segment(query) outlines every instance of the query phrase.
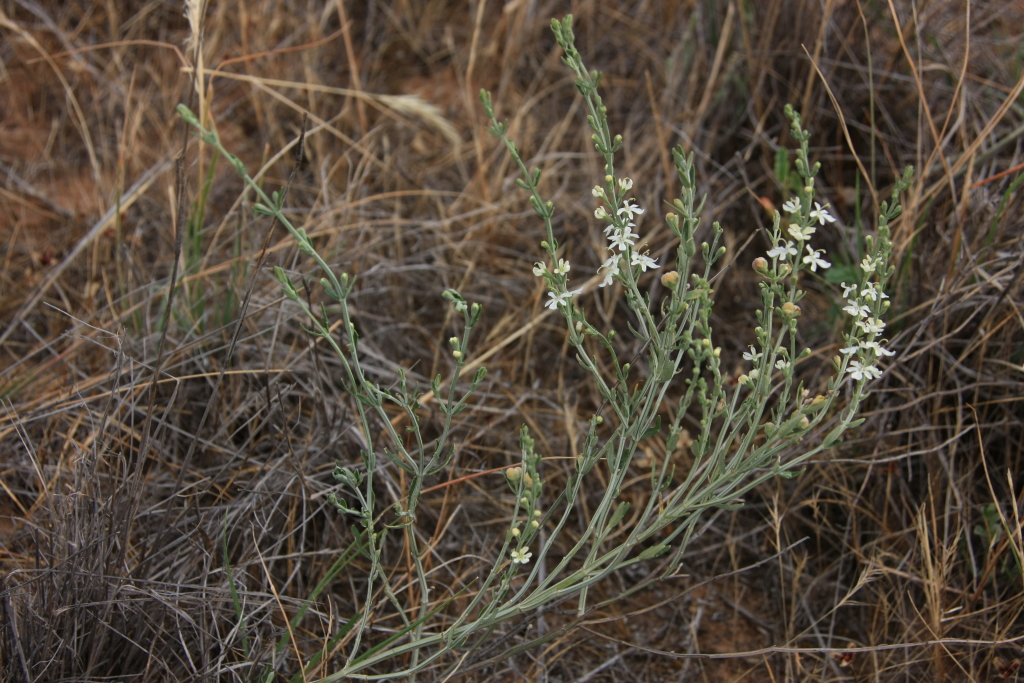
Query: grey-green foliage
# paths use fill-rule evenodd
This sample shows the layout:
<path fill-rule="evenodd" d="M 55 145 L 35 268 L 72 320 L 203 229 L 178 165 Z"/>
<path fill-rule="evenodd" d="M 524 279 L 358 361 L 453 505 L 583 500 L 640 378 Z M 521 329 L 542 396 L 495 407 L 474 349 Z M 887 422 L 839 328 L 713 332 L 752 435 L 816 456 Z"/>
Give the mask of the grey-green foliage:
<path fill-rule="evenodd" d="M 450 465 L 452 420 L 484 377 L 481 368 L 459 398 L 458 379 L 470 353 L 470 335 L 482 311 L 451 289 L 443 294 L 463 319 L 463 337 L 449 339 L 457 367 L 443 392 L 440 375 L 431 385 L 445 419 L 438 438 L 424 439 L 417 411 L 421 397 L 400 371 L 396 391 L 368 382 L 361 365 L 358 340 L 347 303 L 356 281 L 345 274 L 337 276 L 306 233 L 289 222 L 276 193 L 269 198 L 234 156 L 183 106 L 178 111 L 232 164 L 260 199 L 255 211 L 276 217 L 320 270 L 322 288 L 341 316 L 340 334 L 333 334 L 326 305 L 313 311 L 283 269 L 274 268 L 283 292 L 309 320 L 308 332 L 326 343 L 341 360 L 341 383 L 354 400 L 364 447 L 361 467 L 336 467 L 334 476 L 345 495 L 328 498 L 340 513 L 356 520 L 357 543 L 370 561 L 362 607 L 344 626 L 354 629 L 343 665 L 321 681 L 408 676 L 441 660 L 454 667 L 505 621 L 573 597 L 580 615 L 587 609 L 587 589 L 624 566 L 667 555 L 657 566 L 658 577 L 676 573 L 701 513 L 709 509 L 737 507 L 747 491 L 775 476 L 793 476 L 807 460 L 833 446 L 856 421 L 867 382 L 881 374 L 874 362 L 889 353 L 876 339 L 882 334 L 891 247 L 888 223 L 899 215 L 898 193 L 909 184 L 910 170 L 897 183 L 891 203 L 883 203 L 877 236 L 869 239 L 857 282 L 842 285 L 851 322 L 842 353 L 833 360 L 834 374 L 815 397 L 796 380 L 795 365 L 811 352 L 797 346 L 802 277 L 831 265 L 809 243 L 817 228 L 836 220 L 815 199 L 815 180 L 820 165 L 808 157 L 808 135 L 792 106 L 785 109 L 796 142 L 797 191 L 784 205 L 788 223 L 776 212 L 769 236 L 772 248 L 752 265 L 761 278 L 758 326 L 748 354 L 750 369 L 731 384 L 723 374 L 711 322 L 713 269 L 725 252 L 718 223 L 712 226 L 710 242 L 696 242 L 701 221 L 693 156 L 680 147 L 671 151 L 682 189 L 665 220 L 678 241 L 673 268 L 661 277 L 669 293 L 656 307 L 642 283 L 647 269 L 661 269 L 632 228 L 643 211 L 629 195 L 634 182 L 615 173 L 615 156 L 623 138 L 611 134 L 599 91 L 600 73 L 587 71 L 574 44 L 571 15 L 551 25 L 584 102 L 594 144 L 606 173 L 592 193 L 598 204 L 594 216 L 608 222 L 609 251 L 602 286 L 620 286 L 632 315 L 628 330 L 642 344 L 646 373 L 642 376 L 620 358 L 613 331 L 603 332 L 587 320 L 584 291 L 569 289 L 570 267 L 551 226 L 555 206 L 540 195 L 540 169 L 528 170 L 504 123 L 496 118 L 490 93 L 480 92 L 490 131 L 501 140 L 521 171 L 519 182 L 545 226 L 546 236 L 540 245 L 547 257 L 532 269 L 549 290 L 547 306 L 562 314 L 577 361 L 589 373 L 605 402 L 602 413 L 593 415 L 573 472 L 562 490 L 545 496 L 541 457 L 525 425 L 521 431 L 522 462 L 504 472 L 513 500 L 512 521 L 490 569 L 455 619 L 443 612 L 449 601 L 432 602 L 414 525 L 423 480 Z M 625 524 L 629 504 L 618 500 L 632 459 L 643 441 L 665 433 L 665 447 L 651 467 L 648 503 Z M 381 566 L 388 529 L 405 535 L 417 575 L 419 604 L 405 603 Z M 410 484 L 406 499 L 378 505 L 374 484 L 379 454 L 407 473 Z M 382 600 L 406 625 L 383 642 L 364 648 L 362 640 Z M 586 483 L 607 482 L 585 532 L 566 532 Z M 414 446 L 409 449 L 385 408 L 388 404 L 402 411 Z M 671 455 L 688 444 L 694 463 L 676 477 Z M 847 401 L 837 405 L 839 387 L 848 374 L 853 382 Z M 694 416 L 699 427 L 689 444 L 683 421 Z M 381 525 L 383 509 L 391 507 L 398 523 Z M 614 368 L 610 377 L 600 367 Z M 383 443 L 373 440 L 383 430 Z"/>

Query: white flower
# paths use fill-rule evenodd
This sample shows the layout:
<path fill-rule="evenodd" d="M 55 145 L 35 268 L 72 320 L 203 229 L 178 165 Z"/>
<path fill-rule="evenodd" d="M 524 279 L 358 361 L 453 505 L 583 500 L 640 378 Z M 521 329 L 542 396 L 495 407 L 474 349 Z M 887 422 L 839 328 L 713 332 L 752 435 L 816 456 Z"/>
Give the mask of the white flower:
<path fill-rule="evenodd" d="M 866 306 L 855 301 L 852 301 L 842 310 L 855 317 L 867 317 L 871 310 Z"/>
<path fill-rule="evenodd" d="M 857 322 L 857 326 L 861 328 L 864 332 L 872 335 L 876 337 L 880 335 L 886 324 L 877 318 L 868 318 L 865 320 Z"/>
<path fill-rule="evenodd" d="M 787 201 L 783 205 L 783 209 L 790 213 L 797 213 L 801 207 L 801 203 L 799 199 L 795 197 Z"/>
<path fill-rule="evenodd" d="M 571 302 L 571 297 L 576 294 L 582 292 L 582 288 L 577 290 L 562 292 L 563 293 L 549 292 L 548 295 L 550 300 L 545 303 L 545 307 L 555 310 L 557 306 L 565 306 Z"/>
<path fill-rule="evenodd" d="M 874 283 L 868 283 L 861 292 L 861 296 L 869 299 L 876 302 L 878 298 L 885 299 L 890 298 Z"/>
<path fill-rule="evenodd" d="M 592 195 L 597 198 L 605 198 L 606 194 L 604 189 L 599 186 L 595 186 L 592 191 Z"/>
<path fill-rule="evenodd" d="M 856 343 L 852 346 L 841 349 L 840 352 L 845 355 L 849 355 L 855 353 L 860 350 L 860 345 Z"/>
<path fill-rule="evenodd" d="M 861 342 L 861 348 L 870 349 L 874 351 L 877 356 L 894 356 L 896 353 L 882 347 L 878 342 L 872 341 L 868 342 Z"/>
<path fill-rule="evenodd" d="M 609 216 L 604 206 L 599 206 L 594 212 L 594 216 L 599 220 L 606 220 Z"/>
<path fill-rule="evenodd" d="M 812 272 L 816 272 L 818 267 L 825 269 L 829 268 L 832 264 L 820 258 L 820 254 L 825 253 L 821 250 L 813 250 L 808 244 L 806 248 L 808 255 L 803 257 L 802 262 L 810 265 Z"/>
<path fill-rule="evenodd" d="M 618 209 L 617 214 L 619 216 L 626 214 L 629 221 L 633 220 L 635 214 L 643 214 L 644 210 L 635 205 L 630 205 L 629 200 L 625 200 L 622 207 Z"/>
<path fill-rule="evenodd" d="M 796 240 L 805 241 L 810 240 L 810 236 L 816 232 L 816 228 L 809 226 L 803 227 L 793 224 L 791 224 L 788 229 L 789 234 L 793 236 Z"/>
<path fill-rule="evenodd" d="M 784 246 L 782 243 L 767 252 L 767 255 L 772 258 L 779 258 L 784 261 L 788 260 L 788 256 L 796 256 L 798 252 L 792 241 L 786 241 Z"/>
<path fill-rule="evenodd" d="M 533 273 L 538 277 L 542 276 L 546 271 L 545 264 L 541 262 L 537 262 L 533 269 Z"/>
<path fill-rule="evenodd" d="M 631 246 L 635 244 L 635 238 L 639 237 L 639 235 L 630 231 L 630 224 L 620 232 L 617 232 L 609 238 L 610 246 L 609 248 L 616 248 L 623 252 L 627 250 L 627 246 Z"/>
<path fill-rule="evenodd" d="M 757 352 L 753 346 L 749 346 L 750 352 L 745 352 L 741 355 L 745 360 L 753 362 L 757 362 L 762 356 L 762 352 Z"/>
<path fill-rule="evenodd" d="M 625 192 L 629 190 L 633 187 L 633 182 L 629 177 L 625 177 L 618 180 L 618 184 L 620 191 Z"/>
<path fill-rule="evenodd" d="M 819 225 L 823 225 L 827 222 L 835 222 L 836 219 L 827 212 L 826 207 L 822 207 L 819 203 L 815 202 L 815 209 L 811 211 L 809 215 L 810 219 L 819 221 Z"/>
<path fill-rule="evenodd" d="M 874 379 L 881 377 L 881 371 L 876 367 L 872 365 L 862 365 L 859 361 L 851 360 L 847 371 L 855 380 Z"/>
<path fill-rule="evenodd" d="M 780 370 L 784 370 L 789 366 L 789 362 L 783 359 L 778 359 L 775 364 L 776 369 Z"/>
<path fill-rule="evenodd" d="M 619 261 L 620 257 L 618 255 L 614 255 L 605 261 L 601 268 L 606 269 L 603 282 L 598 286 L 603 287 L 612 284 L 614 276 L 619 274 Z"/>
<path fill-rule="evenodd" d="M 558 265 L 554 269 L 554 273 L 563 275 L 569 272 L 570 268 L 569 262 L 563 259 L 558 259 Z"/>
<path fill-rule="evenodd" d="M 521 549 L 513 549 L 510 554 L 512 563 L 515 564 L 528 564 L 532 556 L 532 552 L 525 548 Z"/>
<path fill-rule="evenodd" d="M 843 297 L 844 299 L 848 299 L 851 292 L 855 292 L 857 288 L 857 284 L 855 283 L 851 285 L 847 285 L 845 282 L 841 282 L 841 286 L 842 286 L 844 290 Z"/>
<path fill-rule="evenodd" d="M 647 268 L 659 268 L 659 267 L 655 260 L 644 254 L 640 254 L 634 251 L 631 258 L 631 265 L 641 267 L 642 272 L 646 272 Z"/>
<path fill-rule="evenodd" d="M 866 273 L 870 273 L 875 271 L 877 263 L 869 256 L 865 256 L 860 264 L 862 269 Z"/>

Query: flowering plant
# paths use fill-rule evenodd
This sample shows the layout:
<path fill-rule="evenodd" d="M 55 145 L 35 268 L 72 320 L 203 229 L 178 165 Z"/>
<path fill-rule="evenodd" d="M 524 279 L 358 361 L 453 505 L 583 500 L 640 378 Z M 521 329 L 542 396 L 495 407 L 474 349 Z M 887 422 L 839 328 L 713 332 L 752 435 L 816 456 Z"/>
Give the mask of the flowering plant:
<path fill-rule="evenodd" d="M 672 263 L 659 263 L 635 229 L 645 211 L 630 194 L 634 181 L 615 172 L 615 158 L 623 137 L 611 134 L 598 88 L 601 74 L 587 71 L 574 44 L 571 15 L 551 25 L 587 109 L 593 142 L 604 163 L 603 181 L 592 189 L 596 218 L 607 222 L 608 256 L 599 269 L 602 287 L 620 286 L 632 315 L 627 327 L 643 348 L 636 358 L 623 363 L 614 330 L 603 331 L 587 319 L 583 288 L 569 289 L 571 268 L 551 226 L 555 207 L 539 193 L 540 169 L 529 170 L 484 90 L 480 96 L 493 133 L 504 144 L 523 176 L 517 181 L 545 226 L 544 259 L 532 267 L 548 291 L 546 306 L 562 315 L 577 362 L 589 373 L 605 403 L 593 414 L 563 491 L 545 498 L 541 457 L 526 426 L 520 431 L 521 461 L 503 472 L 513 497 L 511 521 L 490 568 L 455 617 L 444 610 L 455 597 L 432 600 L 415 522 L 424 479 L 450 465 L 452 421 L 485 375 L 481 367 L 464 393 L 457 382 L 471 352 L 470 337 L 482 309 L 452 289 L 443 294 L 463 320 L 464 335 L 449 340 L 457 370 L 444 390 L 440 376 L 431 385 L 445 419 L 442 431 L 429 439 L 422 432 L 417 409 L 422 398 L 399 371 L 397 389 L 385 390 L 367 379 L 347 302 L 356 282 L 346 274 L 336 275 L 305 232 L 291 223 L 276 193 L 269 197 L 232 154 L 184 106 L 178 109 L 204 140 L 224 154 L 260 199 L 255 210 L 278 219 L 323 273 L 321 284 L 343 318 L 340 339 L 334 334 L 324 306 L 314 309 L 280 267 L 274 271 L 286 297 L 310 320 L 309 333 L 324 340 L 341 360 L 343 388 L 352 396 L 364 444 L 361 468 L 338 466 L 333 473 L 340 489 L 328 498 L 341 514 L 355 517 L 358 551 L 369 560 L 363 610 L 351 616 L 338 638 L 346 637 L 344 664 L 321 683 L 351 678 L 411 676 L 428 665 L 447 663 L 450 674 L 502 624 L 536 610 L 574 598 L 578 616 L 588 611 L 588 589 L 623 567 L 664 556 L 652 578 L 674 576 L 704 511 L 741 506 L 743 495 L 772 476 L 790 477 L 811 457 L 835 445 L 855 420 L 868 381 L 880 377 L 879 358 L 892 355 L 879 340 L 888 303 L 884 288 L 893 272 L 888 223 L 899 215 L 898 194 L 909 185 L 910 168 L 896 184 L 891 204 L 883 203 L 877 236 L 869 239 L 857 282 L 842 286 L 851 322 L 831 377 L 815 396 L 797 379 L 797 364 L 811 353 L 798 345 L 802 277 L 830 268 L 825 252 L 810 243 L 818 230 L 837 221 L 816 198 L 815 181 L 821 165 L 808 159 L 808 134 L 792 106 L 784 108 L 797 143 L 796 166 L 803 186 L 782 205 L 788 219 L 775 212 L 766 255 L 754 259 L 761 297 L 754 342 L 742 356 L 751 366 L 733 382 L 724 374 L 711 323 L 713 269 L 725 253 L 718 222 L 712 225 L 710 240 L 698 243 L 701 221 L 693 156 L 677 146 L 672 154 L 682 189 L 665 221 L 678 242 Z M 649 502 L 626 522 L 629 503 L 618 500 L 634 456 L 641 446 L 658 456 L 651 464 Z M 413 566 L 419 597 L 410 597 L 383 568 L 387 533 L 401 533 Z M 385 465 L 400 469 L 409 480 L 408 493 L 387 506 L 378 506 L 374 475 Z M 602 481 L 600 499 L 585 531 L 563 538 L 586 482 Z M 365 648 L 362 640 L 380 611 L 392 608 L 405 625 L 382 641 Z M 648 270 L 658 270 L 668 292 L 656 306 L 645 286 Z M 689 446 L 693 466 L 677 478 L 672 463 L 674 451 Z M 385 405 L 398 410 L 407 422 L 407 435 L 398 433 Z M 853 384 L 847 402 L 837 406 L 840 386 L 848 378 Z M 382 507 L 393 508 L 397 522 L 381 524 Z M 699 427 L 692 439 L 682 423 L 694 418 Z"/>

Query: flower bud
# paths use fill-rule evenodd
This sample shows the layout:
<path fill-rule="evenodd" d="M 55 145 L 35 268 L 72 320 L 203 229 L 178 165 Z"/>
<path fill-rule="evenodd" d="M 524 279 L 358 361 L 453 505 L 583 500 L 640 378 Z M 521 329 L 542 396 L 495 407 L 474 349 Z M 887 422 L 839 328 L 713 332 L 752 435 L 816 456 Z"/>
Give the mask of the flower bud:
<path fill-rule="evenodd" d="M 455 359 L 461 359 L 463 355 L 461 351 L 457 350 L 453 350 L 452 354 Z"/>
<path fill-rule="evenodd" d="M 539 528 L 539 522 L 540 521 L 535 520 L 531 521 L 530 526 L 535 529 Z"/>
<path fill-rule="evenodd" d="M 521 532 L 519 528 L 513 528 L 511 531 L 511 536 L 516 537 L 520 536 Z"/>
<path fill-rule="evenodd" d="M 574 328 L 577 334 L 581 333 L 583 328 L 583 324 L 582 321 L 577 321 L 575 324 Z"/>
<path fill-rule="evenodd" d="M 781 309 L 783 316 L 787 318 L 794 318 L 799 315 L 801 310 L 800 307 L 791 302 L 787 302 L 782 305 Z"/>
<path fill-rule="evenodd" d="M 779 268 L 780 276 L 785 277 L 792 273 L 792 267 L 788 264 L 782 264 Z"/>
<path fill-rule="evenodd" d="M 752 264 L 753 270 L 759 274 L 763 275 L 767 275 L 767 268 L 768 264 L 766 259 L 762 257 L 757 257 Z"/>
<path fill-rule="evenodd" d="M 661 276 L 661 284 L 667 288 L 673 290 L 675 290 L 677 284 L 680 278 L 678 271 L 668 271 Z"/>
<path fill-rule="evenodd" d="M 809 419 L 805 416 L 800 419 L 801 420 L 799 424 L 801 429 L 807 429 L 809 426 Z"/>

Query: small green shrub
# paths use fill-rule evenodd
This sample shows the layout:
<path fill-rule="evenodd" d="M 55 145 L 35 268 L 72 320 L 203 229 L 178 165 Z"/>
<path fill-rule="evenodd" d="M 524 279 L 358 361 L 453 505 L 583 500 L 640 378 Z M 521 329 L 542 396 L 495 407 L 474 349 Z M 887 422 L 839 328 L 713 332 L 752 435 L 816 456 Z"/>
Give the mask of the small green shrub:
<path fill-rule="evenodd" d="M 428 439 L 421 431 L 419 394 L 400 371 L 395 389 L 384 389 L 366 379 L 348 304 L 356 279 L 333 269 L 306 234 L 285 216 L 278 192 L 268 196 L 237 159 L 184 105 L 178 111 L 236 170 L 258 197 L 256 212 L 275 217 L 319 268 L 323 289 L 341 315 L 341 334 L 333 333 L 327 307 L 312 308 L 280 267 L 273 269 L 284 293 L 308 319 L 308 332 L 330 346 L 343 366 L 342 384 L 353 400 L 364 444 L 361 467 L 337 467 L 333 474 L 345 496 L 329 496 L 339 513 L 355 520 L 356 550 L 370 560 L 363 605 L 374 605 L 382 594 L 405 626 L 380 642 L 364 645 L 371 615 L 368 609 L 349 616 L 335 641 L 353 631 L 343 666 L 321 681 L 408 676 L 442 659 L 453 670 L 502 623 L 573 597 L 579 615 L 587 609 L 589 588 L 623 567 L 664 557 L 656 572 L 664 578 L 676 574 L 701 515 L 708 509 L 741 507 L 743 495 L 771 477 L 793 477 L 807 460 L 836 444 L 854 425 L 869 381 L 880 376 L 877 360 L 892 353 L 882 346 L 887 281 L 893 273 L 888 223 L 901 213 L 897 195 L 909 185 L 911 169 L 897 182 L 890 203 L 883 203 L 876 237 L 870 237 L 854 283 L 841 283 L 850 325 L 826 386 L 814 394 L 797 379 L 794 366 L 811 352 L 798 346 L 802 276 L 821 273 L 831 265 L 811 243 L 814 234 L 835 220 L 816 199 L 815 180 L 820 167 L 808 158 L 808 134 L 792 106 L 784 108 L 798 146 L 792 196 L 784 203 L 787 226 L 776 211 L 769 238 L 773 247 L 752 263 L 761 280 L 756 336 L 744 357 L 751 367 L 732 385 L 724 375 L 710 320 L 713 305 L 712 270 L 725 252 L 717 222 L 709 242 L 696 242 L 703 200 L 698 201 L 693 157 L 678 146 L 672 153 L 682 190 L 666 220 L 678 243 L 673 264 L 655 262 L 635 228 L 634 219 L 645 212 L 630 196 L 634 181 L 616 174 L 615 157 L 623 138 L 611 134 L 598 88 L 601 74 L 587 71 L 574 45 L 571 15 L 551 25 L 588 110 L 587 121 L 606 173 L 592 193 L 609 242 L 601 286 L 620 286 L 632 315 L 628 331 L 642 343 L 646 377 L 620 358 L 613 331 L 603 332 L 588 320 L 580 289 L 570 289 L 572 271 L 551 228 L 555 207 L 539 193 L 540 169 L 529 170 L 495 114 L 490 93 L 480 92 L 492 133 L 502 141 L 522 173 L 518 182 L 545 226 L 544 258 L 532 268 L 548 289 L 547 306 L 562 315 L 577 361 L 589 373 L 605 403 L 592 418 L 574 469 L 561 491 L 548 494 L 536 444 L 524 425 L 520 434 L 522 462 L 503 473 L 514 501 L 512 520 L 489 572 L 456 619 L 443 612 L 454 598 L 432 602 L 414 524 L 424 480 L 448 467 L 454 451 L 449 443 L 453 417 L 463 410 L 487 371 L 481 367 L 465 389 L 458 380 L 473 351 L 471 336 L 482 309 L 452 289 L 443 293 L 463 322 L 463 334 L 448 340 L 457 369 L 444 388 L 439 375 L 430 386 L 445 417 L 440 434 Z M 618 500 L 632 458 L 644 440 L 666 432 L 665 453 L 651 471 L 649 502 L 621 532 L 630 504 Z M 417 572 L 420 604 L 406 604 L 383 568 L 386 536 L 403 533 Z M 581 492 L 600 466 L 607 484 L 587 530 L 572 541 L 568 552 L 554 556 Z M 407 498 L 384 505 L 376 499 L 375 473 L 388 463 L 405 471 L 410 483 Z M 690 445 L 694 463 L 675 486 L 671 455 L 684 438 L 683 419 L 690 413 L 699 415 L 700 429 Z M 668 294 L 655 306 L 643 283 L 648 270 L 659 270 Z M 398 431 L 386 407 L 404 412 L 411 441 Z M 593 339 L 605 357 L 599 365 L 586 340 Z M 842 384 L 852 382 L 845 402 L 837 403 Z M 384 509 L 393 509 L 395 523 L 381 523 Z M 354 553 L 350 547 L 337 567 L 349 566 Z M 669 387 L 678 387 L 679 400 L 669 400 Z M 600 366 L 615 368 L 608 377 Z M 383 430 L 383 444 L 373 437 Z"/>

